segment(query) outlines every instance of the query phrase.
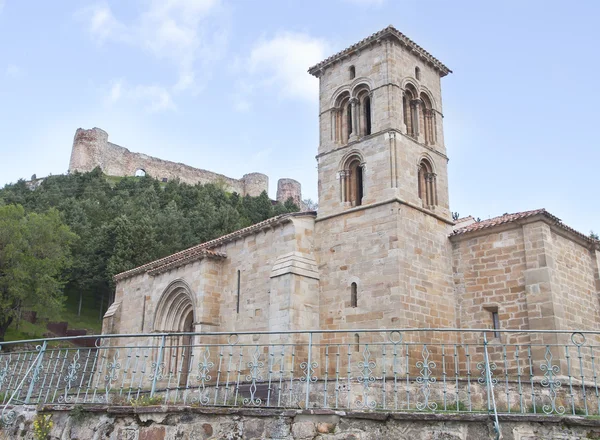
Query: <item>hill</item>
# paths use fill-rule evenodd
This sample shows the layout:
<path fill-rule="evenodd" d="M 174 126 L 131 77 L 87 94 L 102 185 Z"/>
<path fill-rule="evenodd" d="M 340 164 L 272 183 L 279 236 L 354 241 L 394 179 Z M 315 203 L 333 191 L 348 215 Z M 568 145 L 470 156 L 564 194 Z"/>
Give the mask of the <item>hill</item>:
<path fill-rule="evenodd" d="M 191 185 L 174 181 L 163 183 L 149 176 L 116 178 L 104 175 L 98 168 L 90 172 L 48 177 L 32 191 L 24 179 L 0 189 L 0 205 L 19 204 L 28 212 L 44 213 L 53 207 L 59 211 L 62 219 L 78 237 L 72 245 L 73 264 L 63 275 L 65 282 L 65 307 L 63 313 L 55 318 L 69 321 L 71 325 L 86 327 L 96 333 L 100 328 L 102 315 L 112 300 L 114 289 L 112 278 L 115 274 L 253 224 L 282 213 L 299 211 L 298 207 L 290 199 L 284 204 L 272 202 L 264 191 L 259 197 L 241 196 L 236 193 L 228 193 L 219 184 Z M 24 328 L 30 328 L 29 336 L 37 336 L 44 329 L 26 324 Z M 6 338 L 27 336 L 13 328 Z"/>

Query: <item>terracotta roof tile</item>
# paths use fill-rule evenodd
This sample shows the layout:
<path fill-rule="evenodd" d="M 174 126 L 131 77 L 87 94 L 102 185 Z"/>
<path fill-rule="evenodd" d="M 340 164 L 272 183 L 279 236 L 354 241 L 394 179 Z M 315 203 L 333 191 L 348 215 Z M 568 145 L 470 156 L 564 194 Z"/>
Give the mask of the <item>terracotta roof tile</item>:
<path fill-rule="evenodd" d="M 337 60 L 346 56 L 356 50 L 364 47 L 379 39 L 389 36 L 393 36 L 402 44 L 414 52 L 423 60 L 431 65 L 439 71 L 441 76 L 445 76 L 452 71 L 432 55 L 394 27 L 390 25 L 353 45 L 331 56 L 310 68 L 308 72 L 317 77 L 319 71 Z"/>
<path fill-rule="evenodd" d="M 560 228 L 573 234 L 584 240 L 597 246 L 600 245 L 600 241 L 596 240 L 585 235 L 566 225 L 557 217 L 548 212 L 544 209 L 538 209 L 536 210 L 526 211 L 503 215 L 471 224 L 464 227 L 455 229 L 450 236 L 456 236 L 472 232 L 486 229 L 505 224 L 532 217 L 537 215 L 541 215 Z"/>
<path fill-rule="evenodd" d="M 537 210 L 526 211 L 510 214 L 506 214 L 486 220 L 483 220 L 455 230 L 452 235 L 458 235 L 483 229 L 515 221 L 543 213 L 547 213 L 549 215 L 544 209 L 539 209 Z M 555 217 L 556 221 L 560 221 L 561 220 Z"/>

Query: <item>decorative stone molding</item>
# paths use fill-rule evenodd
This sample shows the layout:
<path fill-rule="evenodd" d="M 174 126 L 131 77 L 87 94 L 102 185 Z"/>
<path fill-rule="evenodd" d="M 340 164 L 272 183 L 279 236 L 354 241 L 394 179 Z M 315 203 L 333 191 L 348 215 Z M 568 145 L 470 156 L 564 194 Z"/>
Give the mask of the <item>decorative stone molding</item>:
<path fill-rule="evenodd" d="M 280 276 L 288 274 L 293 274 L 319 280 L 319 276 L 318 267 L 315 258 L 311 255 L 295 251 L 279 256 L 276 260 L 271 272 L 270 278 L 274 278 Z"/>

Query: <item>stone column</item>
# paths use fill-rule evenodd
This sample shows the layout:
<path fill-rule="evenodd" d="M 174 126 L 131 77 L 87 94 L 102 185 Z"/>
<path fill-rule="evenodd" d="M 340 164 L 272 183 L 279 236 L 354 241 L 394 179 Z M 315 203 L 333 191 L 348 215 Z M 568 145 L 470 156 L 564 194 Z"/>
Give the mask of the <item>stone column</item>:
<path fill-rule="evenodd" d="M 350 136 L 349 137 L 349 142 L 358 140 L 358 128 L 359 130 L 358 123 L 358 102 L 356 98 L 352 98 L 350 101 L 351 106 L 352 118 L 351 117 L 352 125 L 352 132 Z"/>
<path fill-rule="evenodd" d="M 554 272 L 554 261 L 550 226 L 540 220 L 523 226 L 523 235 L 525 251 L 526 267 L 524 274 L 528 321 L 530 330 L 557 330 L 562 328 L 563 316 L 558 293 L 559 285 Z M 532 334 L 529 339 L 532 344 L 567 344 L 568 335 L 546 334 Z M 565 371 L 564 347 L 552 347 L 553 357 L 561 362 L 561 372 Z M 535 360 L 544 359 L 545 351 L 544 346 L 532 347 L 532 355 Z"/>
<path fill-rule="evenodd" d="M 410 102 L 411 110 L 411 122 L 413 130 L 413 136 L 416 140 L 420 138 L 419 122 L 420 104 L 421 101 L 418 99 L 414 99 Z"/>

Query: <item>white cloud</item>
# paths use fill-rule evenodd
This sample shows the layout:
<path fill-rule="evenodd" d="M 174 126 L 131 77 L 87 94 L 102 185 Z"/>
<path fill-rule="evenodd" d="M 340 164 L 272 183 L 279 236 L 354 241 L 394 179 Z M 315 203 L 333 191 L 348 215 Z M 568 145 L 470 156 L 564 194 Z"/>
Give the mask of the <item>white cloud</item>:
<path fill-rule="evenodd" d="M 108 98 L 108 102 L 110 103 L 114 103 L 118 101 L 122 96 L 123 83 L 122 79 L 114 82 L 110 90 Z"/>
<path fill-rule="evenodd" d="M 105 102 L 109 105 L 114 105 L 121 101 L 130 101 L 137 105 L 142 104 L 147 112 L 156 112 L 167 111 L 176 109 L 172 96 L 168 89 L 157 85 L 146 85 L 128 86 L 124 80 L 120 79 L 113 82 Z"/>
<path fill-rule="evenodd" d="M 171 85 L 159 87 L 162 93 L 157 93 L 157 86 L 141 86 L 144 93 L 160 97 L 161 107 L 172 105 L 171 94 L 186 91 L 196 94 L 201 90 L 203 79 L 199 72 L 207 72 L 206 67 L 219 58 L 224 51 L 228 38 L 228 28 L 221 19 L 220 10 L 220 0 L 150 0 L 145 7 L 131 22 L 126 23 L 116 18 L 108 3 L 99 3 L 94 6 L 83 9 L 76 14 L 77 18 L 85 23 L 90 35 L 98 44 L 117 43 L 136 47 L 150 54 L 157 59 L 166 61 L 175 69 L 176 77 Z"/>
<path fill-rule="evenodd" d="M 100 45 L 107 40 L 121 40 L 125 41 L 131 38 L 125 25 L 119 22 L 114 16 L 110 8 L 107 4 L 98 4 L 86 8 L 78 13 L 78 16 L 87 22 L 89 32 Z"/>
<path fill-rule="evenodd" d="M 10 64 L 6 67 L 5 71 L 5 75 L 10 78 L 17 78 L 21 75 L 22 71 L 20 67 L 14 64 Z"/>
<path fill-rule="evenodd" d="M 275 88 L 280 97 L 286 99 L 295 99 L 311 101 L 316 101 L 318 97 L 318 81 L 307 73 L 307 68 L 317 63 L 323 59 L 328 49 L 328 44 L 323 40 L 312 37 L 306 34 L 286 32 L 278 35 L 271 39 L 263 39 L 254 46 L 244 64 L 247 71 L 244 80 L 240 81 L 236 87 L 237 92 L 234 96 L 235 108 L 244 110 L 249 106 L 248 99 L 260 89 L 269 88 Z"/>
<path fill-rule="evenodd" d="M 156 112 L 168 110 L 174 110 L 175 106 L 172 100 L 171 95 L 168 90 L 159 86 L 153 85 L 151 86 L 137 86 L 130 91 L 130 94 L 134 99 L 141 100 L 146 102 L 146 110 L 152 112 Z"/>

